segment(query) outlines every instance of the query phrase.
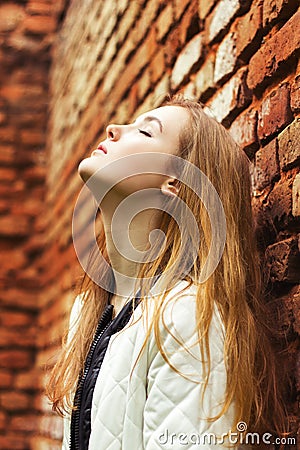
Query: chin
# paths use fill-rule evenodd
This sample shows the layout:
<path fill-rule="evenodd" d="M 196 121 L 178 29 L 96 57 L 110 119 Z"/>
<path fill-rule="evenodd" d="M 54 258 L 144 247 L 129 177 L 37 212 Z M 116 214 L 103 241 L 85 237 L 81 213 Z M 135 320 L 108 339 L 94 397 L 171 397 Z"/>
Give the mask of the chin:
<path fill-rule="evenodd" d="M 92 166 L 91 168 L 91 163 L 90 159 L 92 158 L 84 158 L 79 164 L 78 168 L 78 172 L 80 176 L 83 180 L 85 182 L 92 176 L 93 172 L 94 172 Z"/>

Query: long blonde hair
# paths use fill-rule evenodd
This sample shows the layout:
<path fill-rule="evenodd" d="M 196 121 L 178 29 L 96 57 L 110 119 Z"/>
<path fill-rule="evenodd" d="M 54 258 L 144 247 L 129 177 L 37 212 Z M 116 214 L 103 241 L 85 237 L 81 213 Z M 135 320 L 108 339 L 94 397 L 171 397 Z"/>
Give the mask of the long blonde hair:
<path fill-rule="evenodd" d="M 256 247 L 255 230 L 251 207 L 251 189 L 248 157 L 237 145 L 224 127 L 204 112 L 202 107 L 196 102 L 187 100 L 178 95 L 167 100 L 164 104 L 185 107 L 189 114 L 189 125 L 181 133 L 177 155 L 199 168 L 208 178 L 216 189 L 224 208 L 227 226 L 226 242 L 222 257 L 216 269 L 204 284 L 200 284 L 196 298 L 196 318 L 201 352 L 209 357 L 209 347 L 208 336 L 214 305 L 218 306 L 225 328 L 224 358 L 227 376 L 226 395 L 222 410 L 213 420 L 225 413 L 233 401 L 235 405 L 235 423 L 242 420 L 248 424 L 248 430 L 272 430 L 280 434 L 286 430 L 284 408 L 279 394 L 275 361 L 267 336 L 267 330 L 263 322 L 266 314 L 262 296 L 261 268 L 259 262 L 259 255 Z M 72 409 L 72 399 L 78 378 L 81 373 L 99 319 L 108 301 L 108 293 L 96 284 L 85 274 L 77 290 L 83 294 L 84 300 L 76 331 L 71 341 L 64 345 L 59 359 L 52 372 L 48 386 L 48 395 L 53 405 L 53 409 L 62 414 Z M 173 266 L 175 271 L 182 236 L 174 221 L 165 214 L 162 220 L 161 227 L 166 237 L 165 250 L 154 263 L 142 265 L 140 278 L 151 277 Z M 181 183 L 178 195 L 189 208 L 196 219 L 201 238 L 197 257 L 192 270 L 194 274 L 199 273 L 207 257 L 211 236 L 210 219 L 204 207 L 191 189 Z M 164 295 L 156 301 L 149 334 L 153 330 L 159 350 L 169 364 L 169 360 L 164 351 L 160 331 L 160 321 L 166 304 Z M 103 228 L 98 236 L 98 245 L 103 255 L 107 257 Z M 142 297 L 146 297 L 150 287 L 145 284 Z M 207 385 L 210 373 L 208 362 L 205 381 Z"/>

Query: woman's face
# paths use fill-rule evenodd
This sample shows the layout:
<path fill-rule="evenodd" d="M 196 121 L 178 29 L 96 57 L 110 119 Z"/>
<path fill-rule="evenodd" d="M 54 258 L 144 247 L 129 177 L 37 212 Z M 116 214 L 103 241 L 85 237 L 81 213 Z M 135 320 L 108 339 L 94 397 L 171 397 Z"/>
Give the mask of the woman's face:
<path fill-rule="evenodd" d="M 145 167 L 147 167 L 147 157 L 146 153 L 160 153 L 176 155 L 178 151 L 179 139 L 181 131 L 188 121 L 189 116 L 185 108 L 178 106 L 165 106 L 153 110 L 139 116 L 133 123 L 126 125 L 118 125 L 112 124 L 107 127 L 106 131 L 107 135 L 105 140 L 99 144 L 97 150 L 94 150 L 89 158 L 84 159 L 80 164 L 78 168 L 79 173 L 83 180 L 86 181 L 97 172 L 98 176 L 98 181 L 101 182 L 101 169 L 109 165 L 114 169 L 114 162 L 122 158 L 122 167 L 126 176 L 126 168 L 129 169 L 133 161 L 130 156 L 139 154 L 143 156 L 145 163 Z M 126 189 L 128 193 L 147 188 L 152 187 L 161 189 L 163 183 L 166 183 L 168 176 L 141 173 L 128 180 Z"/>

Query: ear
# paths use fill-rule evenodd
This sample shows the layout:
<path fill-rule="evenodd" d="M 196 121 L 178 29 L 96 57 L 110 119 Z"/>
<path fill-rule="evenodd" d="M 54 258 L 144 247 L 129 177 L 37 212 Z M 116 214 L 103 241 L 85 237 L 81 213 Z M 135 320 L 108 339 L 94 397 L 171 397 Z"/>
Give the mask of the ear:
<path fill-rule="evenodd" d="M 161 187 L 161 191 L 164 195 L 171 196 L 177 196 L 179 191 L 179 183 L 177 179 L 175 178 L 168 178 L 162 183 Z"/>

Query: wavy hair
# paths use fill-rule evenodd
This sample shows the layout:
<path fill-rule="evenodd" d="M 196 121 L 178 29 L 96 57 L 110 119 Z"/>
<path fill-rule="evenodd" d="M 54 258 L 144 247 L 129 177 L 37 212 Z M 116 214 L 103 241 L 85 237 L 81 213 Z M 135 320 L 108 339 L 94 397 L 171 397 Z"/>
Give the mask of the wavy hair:
<path fill-rule="evenodd" d="M 227 224 L 225 248 L 218 266 L 207 280 L 198 286 L 196 298 L 196 318 L 201 354 L 207 356 L 208 363 L 205 369 L 206 376 L 204 391 L 210 377 L 209 330 L 215 304 L 218 308 L 225 328 L 224 356 L 227 378 L 225 401 L 218 415 L 209 419 L 215 420 L 227 411 L 231 403 L 235 403 L 235 422 L 244 421 L 248 424 L 248 430 L 260 431 L 271 430 L 280 435 L 287 430 L 286 414 L 280 394 L 276 372 L 276 363 L 264 321 L 266 313 L 261 276 L 262 269 L 256 244 L 255 227 L 251 206 L 251 188 L 248 157 L 236 144 L 226 129 L 204 111 L 201 105 L 177 95 L 166 100 L 162 106 L 174 105 L 185 108 L 189 114 L 188 126 L 181 131 L 177 155 L 200 169 L 208 178 L 218 193 L 224 209 Z M 61 414 L 71 411 L 74 391 L 97 326 L 98 321 L 108 301 L 108 293 L 92 281 L 85 273 L 77 291 L 83 295 L 83 304 L 72 339 L 66 339 L 60 356 L 52 372 L 48 385 L 48 395 L 55 411 Z M 152 264 L 143 264 L 139 275 L 144 281 L 169 269 L 171 279 L 182 277 L 179 267 L 184 267 L 190 255 L 186 252 L 183 260 L 178 257 L 182 236 L 174 220 L 164 213 L 162 217 L 161 228 L 165 234 L 166 244 L 163 252 Z M 192 269 L 184 278 L 192 282 L 192 278 L 199 274 L 207 257 L 211 239 L 211 224 L 206 209 L 195 193 L 181 182 L 178 196 L 190 209 L 197 222 L 200 235 L 200 243 Z M 153 331 L 158 348 L 167 363 L 171 364 L 163 346 L 161 335 L 161 318 L 166 307 L 166 294 L 156 299 L 147 338 Z M 107 259 L 104 231 L 100 219 L 100 230 L 95 254 L 100 250 Z M 150 285 L 144 282 L 142 289 L 142 299 L 149 295 Z M 91 257 L 90 269 L 100 270 L 95 258 Z M 141 303 L 144 310 L 148 307 L 146 301 Z"/>

